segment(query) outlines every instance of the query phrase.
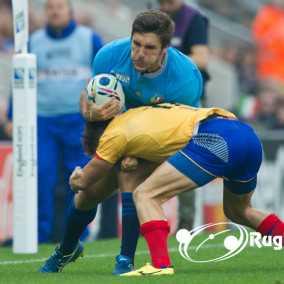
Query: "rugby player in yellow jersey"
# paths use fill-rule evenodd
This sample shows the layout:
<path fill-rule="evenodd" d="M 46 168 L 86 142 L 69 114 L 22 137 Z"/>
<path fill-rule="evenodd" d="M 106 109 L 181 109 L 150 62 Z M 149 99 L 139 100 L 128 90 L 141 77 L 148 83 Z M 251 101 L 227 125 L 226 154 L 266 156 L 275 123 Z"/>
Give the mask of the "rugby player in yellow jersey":
<path fill-rule="evenodd" d="M 134 197 L 140 223 L 140 231 L 147 241 L 153 263 L 134 271 L 122 274 L 123 276 L 166 275 L 174 274 L 168 252 L 167 241 L 169 230 L 169 226 L 165 218 L 161 205 L 170 198 L 183 191 L 193 189 L 203 185 L 218 177 L 222 177 L 224 181 L 224 211 L 227 217 L 233 221 L 250 227 L 265 235 L 284 236 L 284 223 L 274 214 L 267 214 L 251 207 L 250 199 L 256 186 L 257 173 L 262 159 L 262 150 L 261 143 L 251 127 L 241 122 L 230 112 L 216 108 L 206 108 L 194 109 L 186 106 L 166 105 L 159 105 L 159 107 L 142 107 L 128 111 L 116 117 L 108 126 L 101 137 L 94 158 L 82 169 L 77 167 L 69 179 L 72 189 L 78 193 L 75 199 L 77 208 L 88 208 L 105 198 L 104 193 L 92 192 L 92 185 L 96 183 L 107 174 L 120 158 L 127 156 L 135 157 L 159 163 L 163 162 L 145 181 L 134 190 Z M 163 163 L 170 156 L 168 160 Z"/>

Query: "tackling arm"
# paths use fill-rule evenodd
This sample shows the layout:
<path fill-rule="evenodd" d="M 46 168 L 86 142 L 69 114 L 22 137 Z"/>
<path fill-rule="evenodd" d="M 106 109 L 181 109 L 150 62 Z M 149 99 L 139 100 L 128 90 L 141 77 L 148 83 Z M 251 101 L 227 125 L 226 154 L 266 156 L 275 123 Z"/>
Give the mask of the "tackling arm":
<path fill-rule="evenodd" d="M 74 192 L 83 191 L 87 191 L 89 187 L 90 187 L 95 183 L 99 181 L 109 173 L 113 166 L 114 165 L 104 160 L 94 157 L 83 169 L 79 167 L 76 167 L 72 174 L 71 174 L 69 182 L 71 187 Z"/>

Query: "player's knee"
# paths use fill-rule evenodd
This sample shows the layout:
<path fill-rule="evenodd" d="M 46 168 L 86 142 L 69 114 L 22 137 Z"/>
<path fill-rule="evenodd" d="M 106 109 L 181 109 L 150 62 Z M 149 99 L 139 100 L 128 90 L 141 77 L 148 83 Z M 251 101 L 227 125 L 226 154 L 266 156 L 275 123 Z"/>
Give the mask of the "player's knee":
<path fill-rule="evenodd" d="M 235 215 L 232 209 L 228 206 L 224 205 L 224 206 L 223 210 L 225 215 L 229 220 L 234 221 Z"/>
<path fill-rule="evenodd" d="M 75 204 L 77 209 L 82 210 L 88 210 L 94 208 L 98 203 L 98 201 L 93 196 L 89 195 L 84 192 L 79 192 L 75 197 Z"/>
<path fill-rule="evenodd" d="M 134 190 L 133 195 L 133 199 L 136 205 L 139 201 L 140 203 L 140 200 L 144 199 L 145 195 L 143 191 L 143 187 L 139 186 Z"/>
<path fill-rule="evenodd" d="M 120 187 L 120 191 L 123 192 L 133 192 L 133 191 L 137 185 L 137 184 L 141 183 L 141 179 L 139 179 L 140 177 L 136 174 L 135 170 L 134 172 L 126 172 L 120 171 L 118 175 Z"/>
<path fill-rule="evenodd" d="M 247 216 L 249 211 L 249 207 L 245 206 L 246 207 L 240 206 L 224 205 L 224 212 L 225 216 L 233 222 L 235 222 L 241 224 L 246 223 L 246 221 L 248 218 Z"/>
<path fill-rule="evenodd" d="M 142 185 L 139 186 L 135 189 L 133 193 L 133 197 L 135 204 L 147 202 L 150 198 L 151 200 L 151 194 L 149 194 L 148 190 L 146 191 L 145 187 Z"/>

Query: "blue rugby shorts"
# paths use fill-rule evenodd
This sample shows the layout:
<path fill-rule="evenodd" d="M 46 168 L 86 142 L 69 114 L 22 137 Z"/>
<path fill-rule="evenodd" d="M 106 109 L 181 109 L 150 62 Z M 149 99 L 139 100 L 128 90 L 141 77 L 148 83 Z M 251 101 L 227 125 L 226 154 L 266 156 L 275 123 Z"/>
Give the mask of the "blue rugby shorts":
<path fill-rule="evenodd" d="M 251 192 L 255 189 L 257 181 L 257 174 L 261 164 L 262 158 L 262 147 L 259 139 L 252 128 L 247 124 L 235 119 L 231 119 L 220 117 L 213 117 L 200 122 L 197 133 L 193 135 L 189 142 L 184 148 L 168 159 L 168 162 L 172 165 L 179 171 L 192 180 L 199 186 L 205 185 L 217 177 L 223 178 L 225 187 L 235 194 L 243 194 Z"/>

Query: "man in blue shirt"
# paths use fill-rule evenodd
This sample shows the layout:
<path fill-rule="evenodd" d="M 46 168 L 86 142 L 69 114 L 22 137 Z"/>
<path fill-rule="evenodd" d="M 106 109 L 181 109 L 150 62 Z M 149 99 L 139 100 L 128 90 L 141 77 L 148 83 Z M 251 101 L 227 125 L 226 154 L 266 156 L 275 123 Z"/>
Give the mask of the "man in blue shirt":
<path fill-rule="evenodd" d="M 94 75 L 102 73 L 113 73 L 121 80 L 126 98 L 126 107 L 131 108 L 143 105 L 149 105 L 154 103 L 169 102 L 177 102 L 190 105 L 197 106 L 199 103 L 201 88 L 201 83 L 200 74 L 196 66 L 184 55 L 175 49 L 171 48 L 163 48 L 159 42 L 157 36 L 151 33 L 145 34 L 135 33 L 132 37 L 132 39 L 128 38 L 112 42 L 99 51 L 93 65 L 93 71 Z M 157 62 L 147 62 L 147 58 L 143 57 L 143 51 L 147 54 L 155 53 Z"/>
<path fill-rule="evenodd" d="M 46 9 L 47 23 L 46 27 L 37 31 L 30 36 L 29 50 L 37 56 L 38 80 L 37 108 L 38 116 L 38 228 L 39 243 L 51 242 L 51 236 L 54 219 L 54 192 L 58 178 L 58 162 L 62 157 L 64 171 L 65 185 L 68 189 L 68 200 L 72 198 L 68 183 L 69 175 L 78 164 L 83 165 L 89 160 L 83 151 L 80 140 L 84 126 L 84 120 L 80 113 L 80 109 L 78 103 L 81 92 L 91 74 L 91 62 L 102 45 L 101 38 L 89 28 L 79 25 L 74 21 L 72 8 L 69 0 L 48 0 L 45 7 Z M 8 117 L 12 120 L 12 106 L 11 102 Z"/>
<path fill-rule="evenodd" d="M 199 106 L 200 95 L 202 91 L 202 79 L 198 69 L 191 59 L 175 49 L 168 46 L 170 42 L 173 31 L 173 24 L 168 17 L 168 22 L 164 23 L 160 18 L 151 17 L 151 11 L 142 13 L 136 18 L 133 25 L 131 38 L 117 40 L 105 45 L 98 53 L 93 64 L 93 74 L 108 73 L 114 73 L 121 80 L 126 97 L 126 104 L 127 108 L 164 102 L 176 102 L 195 106 Z M 94 105 L 90 106 L 89 112 L 85 115 L 90 120 L 105 120 L 115 115 L 117 111 L 115 107 L 116 101 L 114 100 L 102 107 L 98 108 Z M 157 31 L 151 33 L 151 29 L 156 28 Z M 154 27 L 155 24 L 163 27 Z"/>
<path fill-rule="evenodd" d="M 109 43 L 100 50 L 96 56 L 93 65 L 93 74 L 108 73 L 114 73 L 119 79 L 124 89 L 127 109 L 143 105 L 151 105 L 163 102 L 181 103 L 195 106 L 199 106 L 199 101 L 202 91 L 202 77 L 196 65 L 186 56 L 177 50 L 169 46 L 174 27 L 173 23 L 167 15 L 159 11 L 152 11 L 140 13 L 135 19 L 132 28 L 131 38 L 122 39 Z M 116 260 L 115 274 L 120 274 L 133 269 L 134 257 L 139 231 L 139 224 L 131 191 L 151 173 L 143 162 L 144 171 L 139 166 L 139 171 L 125 174 L 119 172 L 119 186 L 122 193 L 122 240 L 121 251 Z M 97 199 L 90 195 L 84 202 L 79 203 L 75 196 L 73 207 L 69 214 L 63 240 L 60 245 L 42 267 L 40 272 L 60 272 L 66 264 L 77 259 L 83 249 L 78 241 L 83 229 L 95 218 Z M 81 96 L 82 111 L 87 120 L 91 121 L 98 120 L 108 120 L 117 114 L 119 110 L 119 103 L 115 99 L 99 107 L 92 103 L 86 103 L 84 99 L 87 96 Z M 114 189 L 109 186 L 112 176 L 95 185 L 94 192 L 102 190 L 107 196 L 108 189 L 111 193 Z"/>

